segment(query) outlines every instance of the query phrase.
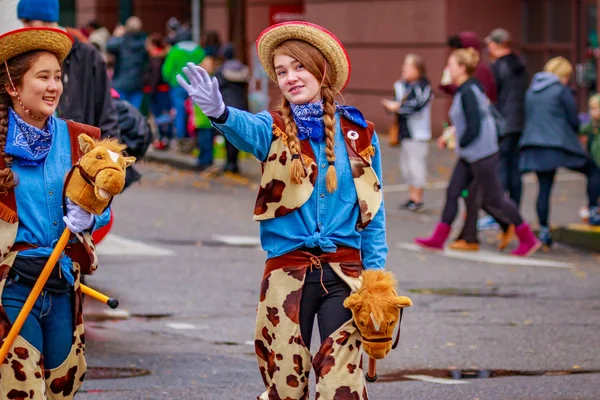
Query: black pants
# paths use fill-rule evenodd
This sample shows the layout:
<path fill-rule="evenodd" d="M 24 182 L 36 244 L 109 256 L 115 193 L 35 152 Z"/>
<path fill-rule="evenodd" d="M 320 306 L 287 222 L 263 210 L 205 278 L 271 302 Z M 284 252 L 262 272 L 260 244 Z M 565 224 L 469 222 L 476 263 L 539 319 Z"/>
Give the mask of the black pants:
<path fill-rule="evenodd" d="M 516 205 L 519 207 L 522 195 L 522 185 L 521 174 L 519 168 L 519 149 L 518 144 L 520 137 L 520 133 L 513 133 L 501 138 L 499 142 L 500 152 L 500 169 L 499 167 L 500 180 L 505 190 Z"/>
<path fill-rule="evenodd" d="M 458 212 L 458 201 L 462 191 L 468 187 L 472 182 L 476 182 L 482 195 L 490 210 L 499 210 L 511 224 L 517 225 L 521 225 L 523 221 L 515 204 L 509 199 L 504 196 L 504 191 L 497 174 L 499 162 L 499 155 L 495 154 L 473 163 L 469 163 L 462 159 L 459 159 L 455 167 L 447 189 L 446 198 L 446 203 L 442 215 L 442 222 L 448 224 L 452 224 Z"/>
<path fill-rule="evenodd" d="M 315 316 L 317 316 L 320 337 L 322 342 L 352 317 L 351 311 L 343 306 L 343 302 L 351 293 L 350 287 L 335 273 L 327 263 L 323 263 L 323 284 L 329 293 L 326 293 L 321 284 L 321 271 L 317 269 L 309 270 L 306 276 L 300 306 L 300 328 L 302 337 L 306 346 L 310 349 L 312 333 Z"/>
<path fill-rule="evenodd" d="M 541 226 L 548 226 L 548 220 L 550 209 L 550 199 L 556 172 L 556 170 L 548 171 L 536 172 L 539 185 L 539 191 L 536 205 L 539 222 Z M 600 170 L 591 159 L 581 168 L 569 168 L 572 170 L 584 174 L 587 179 L 587 183 L 588 207 L 597 207 L 598 203 L 598 197 L 600 197 Z"/>
<path fill-rule="evenodd" d="M 464 240 L 469 243 L 478 243 L 477 226 L 479 211 L 481 208 L 488 214 L 492 216 L 500 226 L 505 233 L 508 229 L 510 222 L 500 209 L 498 209 L 491 205 L 489 198 L 483 196 L 479 187 L 477 181 L 473 181 L 469 187 L 469 192 L 468 196 L 465 200 L 466 216 L 462 230 L 457 239 L 458 240 Z"/>
<path fill-rule="evenodd" d="M 237 172 L 238 166 L 238 159 L 239 151 L 233 144 L 228 141 L 230 140 L 225 139 L 226 141 L 226 150 L 227 164 L 227 168 L 235 170 L 232 172 Z"/>

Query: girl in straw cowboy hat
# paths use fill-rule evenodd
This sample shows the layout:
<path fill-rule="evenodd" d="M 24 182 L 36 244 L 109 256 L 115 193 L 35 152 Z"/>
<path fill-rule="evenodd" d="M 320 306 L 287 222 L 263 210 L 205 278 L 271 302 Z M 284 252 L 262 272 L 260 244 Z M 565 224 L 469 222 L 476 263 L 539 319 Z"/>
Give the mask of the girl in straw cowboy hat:
<path fill-rule="evenodd" d="M 262 245 L 268 255 L 261 288 L 255 335 L 255 350 L 266 390 L 258 399 L 277 398 L 308 399 L 308 377 L 312 365 L 317 376 L 317 397 L 321 399 L 348 398 L 367 399 L 367 393 L 361 365 L 361 337 L 352 320 L 352 313 L 342 305 L 345 299 L 360 287 L 362 269 L 383 270 L 387 254 L 384 206 L 381 185 L 381 158 L 378 139 L 372 124 L 355 108 L 339 105 L 333 100 L 347 84 L 350 74 L 350 63 L 345 49 L 335 36 L 319 26 L 303 22 L 290 22 L 272 26 L 261 34 L 256 44 L 261 64 L 283 93 L 283 100 L 278 110 L 254 115 L 224 105 L 216 82 L 200 67 L 191 64 L 183 70 L 190 83 L 181 74 L 178 79 L 194 101 L 235 146 L 244 151 L 253 153 L 262 163 L 263 173 L 253 218 L 260 222 Z M 318 319 L 321 344 L 313 358 L 309 352 L 315 315 Z"/>
<path fill-rule="evenodd" d="M 95 269 L 95 251 L 88 231 L 107 222 L 108 212 L 97 218 L 68 200 L 63 211 L 63 179 L 79 155 L 77 136 L 82 132 L 99 139 L 100 129 L 53 118 L 62 93 L 61 64 L 71 49 L 72 39 L 65 31 L 52 28 L 24 28 L 0 35 L 0 332 L 0 338 L 5 338 L 23 306 L 66 224 L 73 233 L 83 233 L 84 242 L 71 242 L 41 293 L 0 369 L 0 398 L 57 399 L 71 399 L 80 386 L 86 370 L 79 276 Z"/>

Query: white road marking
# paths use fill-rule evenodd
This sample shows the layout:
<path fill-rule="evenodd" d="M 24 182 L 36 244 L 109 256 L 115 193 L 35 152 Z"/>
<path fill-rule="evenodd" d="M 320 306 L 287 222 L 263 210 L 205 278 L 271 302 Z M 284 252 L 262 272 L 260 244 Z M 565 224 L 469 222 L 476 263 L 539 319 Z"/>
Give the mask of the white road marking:
<path fill-rule="evenodd" d="M 481 250 L 477 252 L 468 252 L 454 251 L 446 249 L 442 252 L 435 252 L 424 249 L 413 243 L 397 243 L 396 247 L 406 250 L 435 255 L 441 255 L 452 258 L 492 264 L 515 266 L 513 265 L 542 267 L 561 268 L 565 268 L 570 269 L 575 268 L 573 264 L 537 258 L 528 258 L 505 255 L 495 252 Z"/>
<path fill-rule="evenodd" d="M 187 323 L 167 323 L 166 326 L 173 329 L 182 330 L 191 330 L 198 329 L 195 325 Z"/>
<path fill-rule="evenodd" d="M 251 236 L 244 236 L 222 235 L 213 235 L 213 240 L 221 242 L 227 244 L 232 245 L 259 246 L 261 245 L 259 237 Z"/>
<path fill-rule="evenodd" d="M 247 341 L 246 340 L 245 345 L 251 346 L 255 346 L 255 342 L 253 341 Z"/>
<path fill-rule="evenodd" d="M 561 174 L 556 176 L 556 181 L 561 182 L 579 181 L 583 181 L 584 179 L 583 175 L 579 174 L 569 173 Z M 405 184 L 399 184 L 395 185 L 384 185 L 384 193 L 399 192 L 405 192 L 409 190 L 409 185 Z M 447 187 L 448 181 L 436 181 L 427 183 L 426 188 L 429 189 L 444 189 Z M 528 175 L 523 178 L 523 183 L 536 183 L 537 179 L 532 175 Z"/>
<path fill-rule="evenodd" d="M 416 380 L 431 383 L 451 385 L 460 384 L 469 384 L 470 382 L 462 380 L 458 380 L 445 378 L 438 378 L 425 375 L 404 375 L 402 376 L 409 379 Z"/>
<path fill-rule="evenodd" d="M 127 310 L 123 309 L 110 309 L 108 310 L 103 310 L 104 314 L 112 318 L 127 319 L 131 318 L 131 314 Z"/>
<path fill-rule="evenodd" d="M 108 234 L 97 247 L 97 252 L 99 256 L 146 256 L 150 257 L 155 256 L 170 256 L 175 255 L 175 252 L 171 250 L 146 244 L 142 242 L 128 239 L 112 234 Z"/>

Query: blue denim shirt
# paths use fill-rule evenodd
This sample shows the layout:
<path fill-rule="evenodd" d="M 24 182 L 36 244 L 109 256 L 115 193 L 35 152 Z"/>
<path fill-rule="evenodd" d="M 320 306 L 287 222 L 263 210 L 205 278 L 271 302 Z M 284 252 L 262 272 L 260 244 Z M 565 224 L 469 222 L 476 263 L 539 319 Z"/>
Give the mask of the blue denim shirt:
<path fill-rule="evenodd" d="M 325 153 L 326 143 L 310 141 L 320 171 L 311 198 L 297 210 L 287 215 L 267 220 L 260 221 L 260 232 L 262 248 L 267 252 L 267 258 L 273 258 L 305 246 L 312 248 L 319 247 L 326 252 L 335 252 L 338 245 L 359 249 L 365 269 L 384 269 L 388 250 L 386 238 L 384 202 L 369 225 L 359 233 L 355 228 L 359 217 L 359 208 L 345 143 L 339 122 L 339 115 L 336 114 L 335 161 L 338 180 L 338 190 L 331 194 L 326 190 L 326 170 L 328 166 Z M 272 140 L 272 129 L 273 119 L 267 111 L 255 115 L 230 107 L 227 121 L 223 124 L 215 124 L 216 128 L 223 132 L 231 143 L 243 151 L 251 153 L 261 161 L 267 158 Z M 371 143 L 375 148 L 375 155 L 372 160 L 372 165 L 380 181 L 382 180 L 380 147 L 376 133 Z"/>
<path fill-rule="evenodd" d="M 52 252 L 66 226 L 62 218 L 64 214 L 62 203 L 63 186 L 66 175 L 72 166 L 70 138 L 66 122 L 55 118 L 52 129 L 54 136 L 50 151 L 43 163 L 36 167 L 32 166 L 21 166 L 18 158 L 14 157 L 12 169 L 14 173 L 18 178 L 18 184 L 15 188 L 15 192 L 19 224 L 15 242 L 24 242 L 34 244 L 39 248 L 19 252 L 19 256 L 26 257 L 48 257 Z M 93 229 L 97 229 L 107 224 L 110 218 L 110 212 L 108 208 L 102 215 L 96 217 L 95 224 Z M 70 270 L 71 260 L 64 255 L 60 264 L 66 263 Z M 9 118 L 9 132 L 15 128 L 15 122 L 13 118 Z"/>

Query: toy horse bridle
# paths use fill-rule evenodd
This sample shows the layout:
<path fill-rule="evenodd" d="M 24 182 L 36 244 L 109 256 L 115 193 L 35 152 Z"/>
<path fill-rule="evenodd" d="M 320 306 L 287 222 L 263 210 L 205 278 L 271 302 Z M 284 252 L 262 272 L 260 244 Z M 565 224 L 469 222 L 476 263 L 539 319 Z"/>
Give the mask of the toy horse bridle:
<path fill-rule="evenodd" d="M 361 331 L 357 328 L 358 331 L 362 339 L 362 341 L 366 342 L 375 343 L 384 343 L 389 342 L 393 340 L 393 336 L 381 338 L 370 339 L 366 338 L 363 336 Z M 400 338 L 401 330 L 401 325 L 403 313 L 403 308 L 401 308 L 398 323 L 398 330 L 396 336 L 396 338 L 392 346 L 392 349 L 394 349 L 398 346 Z"/>

